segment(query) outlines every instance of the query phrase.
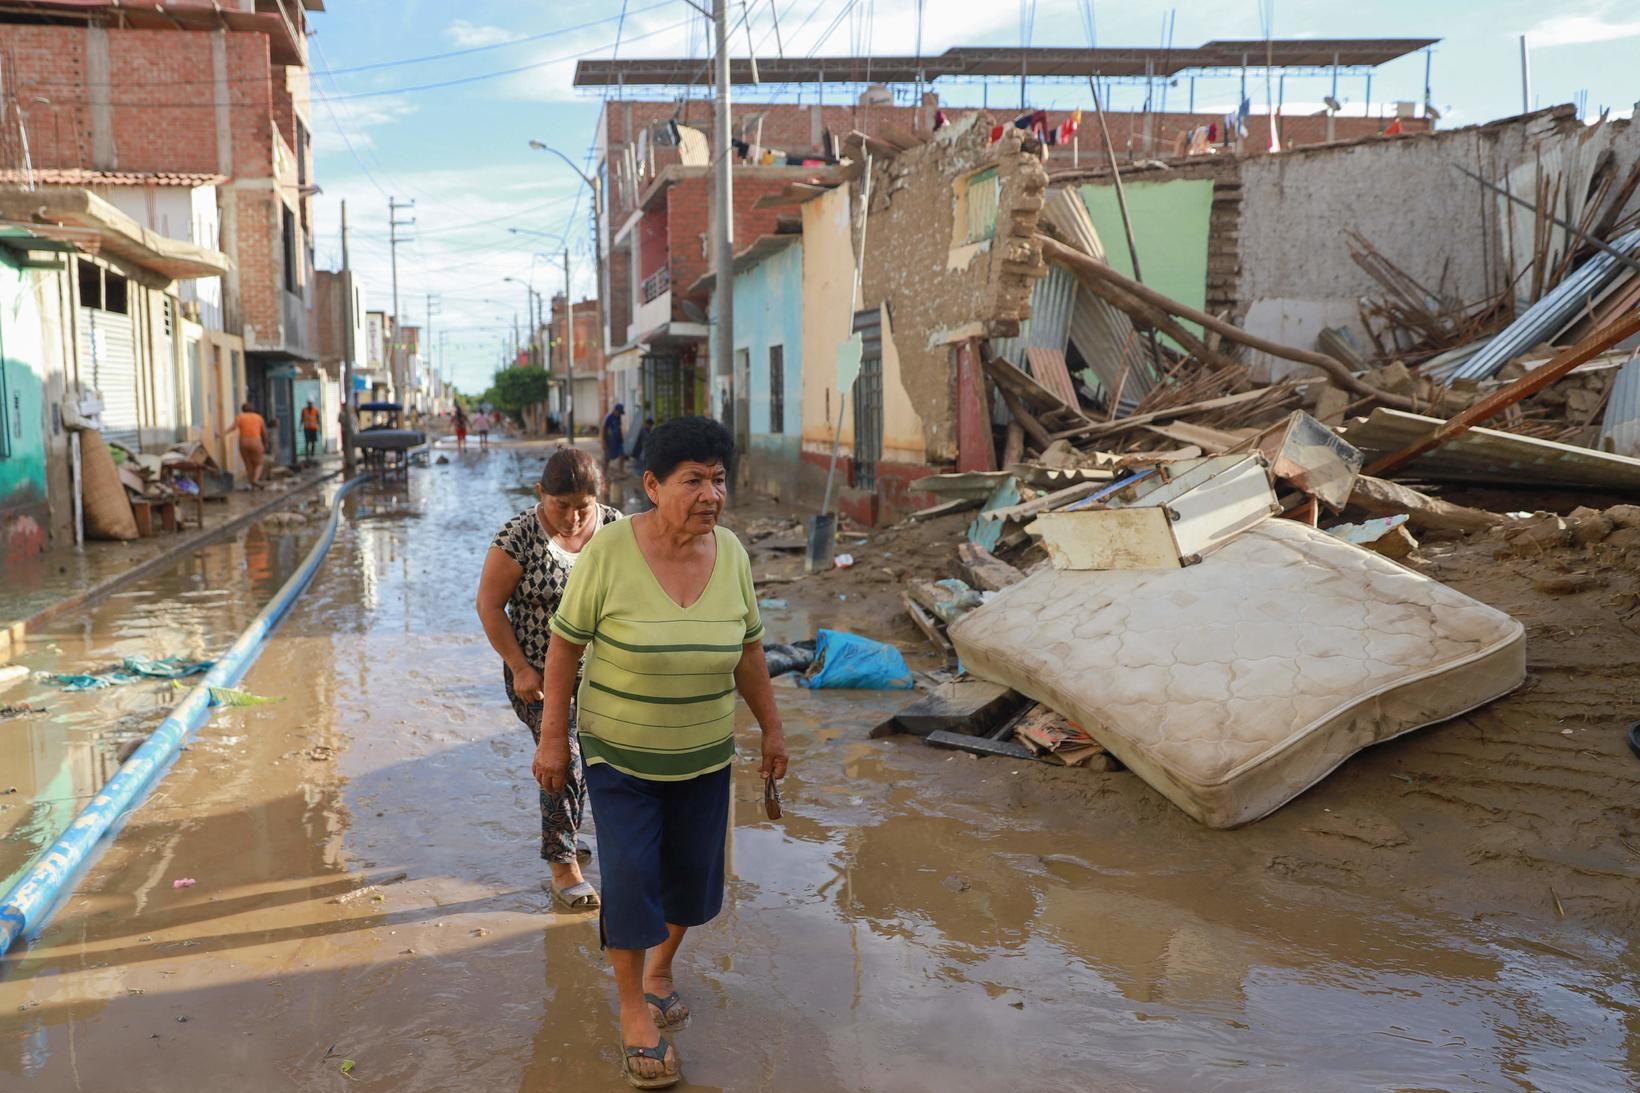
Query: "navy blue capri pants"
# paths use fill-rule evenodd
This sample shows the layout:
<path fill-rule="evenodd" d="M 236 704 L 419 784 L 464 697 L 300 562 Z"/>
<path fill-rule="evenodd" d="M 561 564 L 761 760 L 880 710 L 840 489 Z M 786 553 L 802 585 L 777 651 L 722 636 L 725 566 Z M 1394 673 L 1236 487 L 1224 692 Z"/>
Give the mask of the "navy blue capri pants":
<path fill-rule="evenodd" d="M 711 921 L 722 908 L 725 878 L 725 851 L 730 805 L 731 770 L 727 768 L 681 781 L 647 780 L 628 775 L 603 762 L 586 765 L 585 778 L 596 827 L 601 881 L 601 944 L 607 948 L 642 950 L 656 946 L 668 938 L 667 924 L 693 928 Z"/>

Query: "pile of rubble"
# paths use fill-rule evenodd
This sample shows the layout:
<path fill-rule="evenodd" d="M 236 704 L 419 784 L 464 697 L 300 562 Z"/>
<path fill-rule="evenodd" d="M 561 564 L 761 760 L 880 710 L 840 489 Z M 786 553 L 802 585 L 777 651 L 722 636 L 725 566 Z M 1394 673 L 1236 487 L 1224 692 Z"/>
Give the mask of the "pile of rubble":
<path fill-rule="evenodd" d="M 1494 511 L 1433 496 L 1427 483 L 1632 496 L 1640 482 L 1640 350 L 1631 349 L 1640 331 L 1640 226 L 1624 210 L 1640 185 L 1640 165 L 1609 175 L 1556 248 L 1543 231 L 1525 277 L 1494 299 L 1462 304 L 1413 282 L 1357 236 L 1351 253 L 1386 290 L 1361 308 L 1373 350 L 1363 353 L 1345 330 L 1326 330 L 1313 350 L 1275 344 L 1158 293 L 1106 264 L 1080 201 L 1050 192 L 1040 219 L 1043 257 L 1072 273 L 1100 310 L 1082 312 L 1065 352 L 1015 339 L 988 343 L 981 360 L 997 429 L 997 471 L 934 475 L 912 485 L 935 502 L 912 520 L 971 511 L 958 573 L 906 586 L 904 608 L 932 645 L 957 663 L 959 675 L 879 728 L 974 752 L 1119 769 L 1126 765 L 1203 822 L 1222 827 L 1256 818 L 1313 784 L 1356 749 L 1502 696 L 1524 679 L 1523 631 L 1514 620 L 1408 568 L 1423 542 L 1478 535 L 1497 538 L 1500 556 L 1640 549 L 1640 506 L 1580 507 L 1567 515 Z M 1250 351 L 1308 367 L 1300 376 L 1257 384 L 1241 355 Z M 1271 671 L 1299 698 L 1282 707 L 1271 691 L 1243 693 L 1242 682 Z M 1576 573 L 1546 580 L 1553 595 L 1594 587 Z M 1237 639 L 1241 623 L 1264 632 L 1265 653 Z M 1310 690 L 1332 704 L 1327 718 L 1303 712 Z M 1167 606 L 1203 618 L 1200 628 L 1180 625 Z M 1121 354 L 1095 362 L 1084 350 L 1119 345 Z M 1233 602 L 1247 619 L 1221 617 Z"/>

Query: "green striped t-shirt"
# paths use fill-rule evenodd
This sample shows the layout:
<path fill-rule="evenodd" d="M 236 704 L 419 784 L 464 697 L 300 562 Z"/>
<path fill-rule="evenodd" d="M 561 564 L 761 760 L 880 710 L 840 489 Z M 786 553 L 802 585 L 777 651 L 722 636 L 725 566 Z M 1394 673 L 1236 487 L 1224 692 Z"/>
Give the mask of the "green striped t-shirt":
<path fill-rule="evenodd" d="M 630 518 L 605 527 L 584 546 L 550 626 L 555 635 L 587 647 L 578 699 L 578 725 L 583 756 L 587 764 L 606 763 L 629 775 L 652 780 L 684 780 L 726 767 L 734 757 L 735 684 L 733 674 L 746 643 L 760 640 L 763 632 L 748 554 L 735 536 L 723 528 L 714 529 L 717 551 L 714 570 L 702 595 L 689 608 L 680 607 L 662 588 L 640 550 Z"/>

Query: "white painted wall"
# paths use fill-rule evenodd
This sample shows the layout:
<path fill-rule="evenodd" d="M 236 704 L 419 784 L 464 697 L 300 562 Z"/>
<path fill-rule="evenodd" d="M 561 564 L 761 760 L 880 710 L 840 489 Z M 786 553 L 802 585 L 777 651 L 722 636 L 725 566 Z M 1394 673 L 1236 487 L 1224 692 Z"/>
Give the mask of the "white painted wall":
<path fill-rule="evenodd" d="M 1490 179 L 1534 161 L 1539 147 L 1583 139 L 1615 150 L 1622 172 L 1640 155 L 1640 125 L 1617 121 L 1590 132 L 1574 119 L 1546 111 L 1479 127 L 1248 158 L 1241 164 L 1240 266 L 1237 293 L 1249 332 L 1302 348 L 1313 348 L 1322 326 L 1350 326 L 1364 349 L 1371 349 L 1358 315 L 1361 297 L 1382 295 L 1381 287 L 1350 259 L 1346 232 L 1353 228 L 1398 267 L 1430 289 L 1473 303 L 1501 290 L 1506 280 L 1497 198 L 1483 198 L 1479 185 L 1453 168 L 1458 165 Z M 1270 379 L 1308 369 L 1254 354 L 1254 372 Z"/>

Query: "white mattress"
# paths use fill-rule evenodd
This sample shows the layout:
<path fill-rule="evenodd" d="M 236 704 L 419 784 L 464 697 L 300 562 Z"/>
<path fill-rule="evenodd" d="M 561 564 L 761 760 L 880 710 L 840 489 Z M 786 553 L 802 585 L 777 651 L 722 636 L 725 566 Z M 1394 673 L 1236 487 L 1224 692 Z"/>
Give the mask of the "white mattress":
<path fill-rule="evenodd" d="M 995 595 L 949 630 L 964 667 L 976 676 L 1008 685 L 1074 720 L 1156 789 L 1208 827 L 1230 827 L 1263 817 L 1315 784 L 1358 750 L 1459 714 L 1510 692 L 1525 679 L 1524 628 L 1509 616 L 1382 557 L 1290 520 L 1273 520 L 1245 532 L 1192 567 L 1171 570 L 1041 571 Z"/>

